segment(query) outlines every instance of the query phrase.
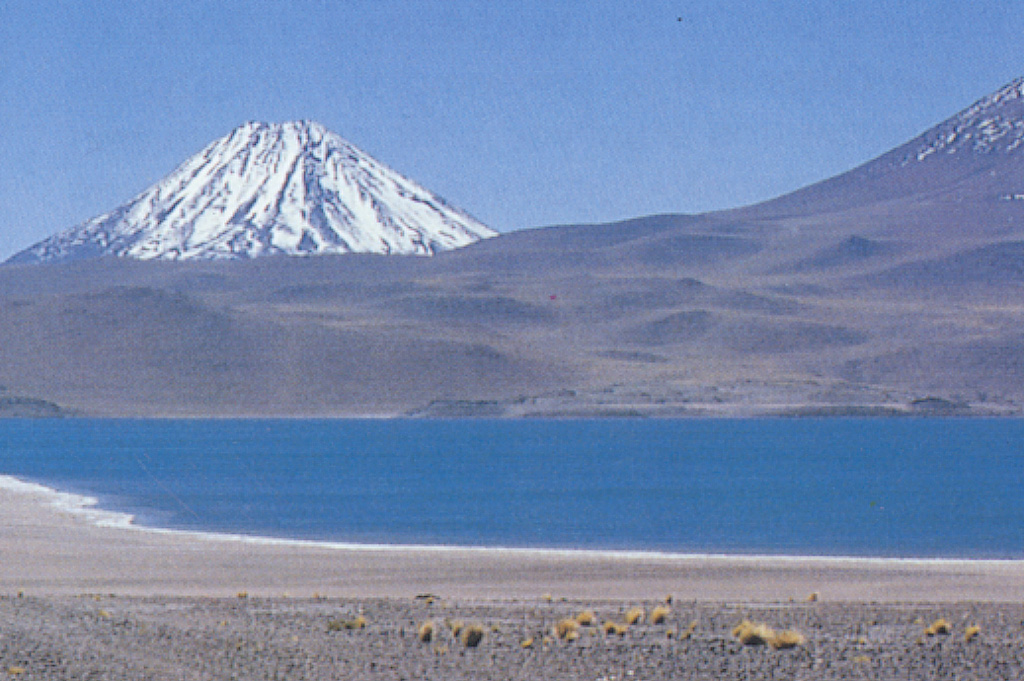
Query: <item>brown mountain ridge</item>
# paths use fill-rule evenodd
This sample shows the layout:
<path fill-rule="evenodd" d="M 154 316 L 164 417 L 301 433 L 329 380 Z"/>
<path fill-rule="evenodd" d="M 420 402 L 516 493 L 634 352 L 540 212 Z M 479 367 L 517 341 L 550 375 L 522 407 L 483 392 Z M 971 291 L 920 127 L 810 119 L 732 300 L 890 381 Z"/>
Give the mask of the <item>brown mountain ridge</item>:
<path fill-rule="evenodd" d="M 145 262 L 112 257 L 57 264 L 8 264 L 0 272 L 0 414 L 127 416 L 710 416 L 818 414 L 1021 414 L 1024 386 L 1024 81 L 1018 80 L 901 147 L 845 174 L 763 204 L 711 214 L 654 216 L 612 224 L 549 227 L 510 233 L 428 258 L 363 255 L 258 258 L 247 261 Z"/>

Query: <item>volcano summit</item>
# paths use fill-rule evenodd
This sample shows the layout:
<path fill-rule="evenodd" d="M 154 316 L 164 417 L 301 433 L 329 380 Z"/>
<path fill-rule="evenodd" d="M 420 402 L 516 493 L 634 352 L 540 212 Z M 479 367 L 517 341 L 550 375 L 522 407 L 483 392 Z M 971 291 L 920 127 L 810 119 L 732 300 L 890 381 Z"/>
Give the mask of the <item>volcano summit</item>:
<path fill-rule="evenodd" d="M 108 256 L 145 260 L 242 259 L 274 254 L 300 255 L 356 253 L 426 255 L 467 245 L 496 233 L 411 180 L 405 178 L 317 123 L 303 121 L 280 124 L 247 123 L 203 149 L 165 178 L 119 208 L 42 241 L 15 255 L 10 262 L 49 262 Z"/>

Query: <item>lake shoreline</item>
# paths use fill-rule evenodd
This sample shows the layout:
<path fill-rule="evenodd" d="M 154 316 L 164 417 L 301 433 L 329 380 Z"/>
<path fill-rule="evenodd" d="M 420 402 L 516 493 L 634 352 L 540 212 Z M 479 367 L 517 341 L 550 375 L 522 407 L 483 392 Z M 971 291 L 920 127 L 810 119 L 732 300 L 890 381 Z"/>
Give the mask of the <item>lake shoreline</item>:
<path fill-rule="evenodd" d="M 89 421 L 6 424 L 0 471 L 102 500 L 88 508 L 83 497 L 68 505 L 106 516 L 104 523 L 243 535 L 251 542 L 328 542 L 343 548 L 505 547 L 509 551 L 573 549 L 603 555 L 767 558 L 1014 560 L 1024 558 L 1016 529 L 1024 515 L 1019 493 L 1023 472 L 1012 444 L 1024 435 L 1019 422 L 945 419 L 925 420 L 818 420 L 670 421 L 424 422 L 420 421 L 298 422 Z"/>
<path fill-rule="evenodd" d="M 141 528 L 130 523 L 130 516 L 98 510 L 85 498 L 6 478 L 0 489 L 0 512 L 6 520 L 0 534 L 0 594 L 28 593 L 42 595 L 101 593 L 144 596 L 208 595 L 225 597 L 239 592 L 266 595 L 373 597 L 405 598 L 429 591 L 480 599 L 535 598 L 547 593 L 569 598 L 636 599 L 667 592 L 689 600 L 736 600 L 760 602 L 799 600 L 814 592 L 833 600 L 853 602 L 1019 602 L 1024 600 L 1024 561 L 698 555 L 625 552 L 347 545 Z"/>
<path fill-rule="evenodd" d="M 654 549 L 603 549 L 572 547 L 547 547 L 350 542 L 329 540 L 266 536 L 241 532 L 208 531 L 146 525 L 138 522 L 132 514 L 104 508 L 97 498 L 60 490 L 38 483 L 25 481 L 13 476 L 0 474 L 0 489 L 34 499 L 64 513 L 78 517 L 95 526 L 163 535 L 199 542 L 219 542 L 356 552 L 402 552 L 488 554 L 527 557 L 559 557 L 584 559 L 677 561 L 688 564 L 697 561 L 758 564 L 773 563 L 813 563 L 822 567 L 864 564 L 884 566 L 967 566 L 985 564 L 993 566 L 1014 566 L 1024 563 L 1019 558 L 895 556 L 805 554 L 734 553 L 711 551 L 670 551 Z"/>

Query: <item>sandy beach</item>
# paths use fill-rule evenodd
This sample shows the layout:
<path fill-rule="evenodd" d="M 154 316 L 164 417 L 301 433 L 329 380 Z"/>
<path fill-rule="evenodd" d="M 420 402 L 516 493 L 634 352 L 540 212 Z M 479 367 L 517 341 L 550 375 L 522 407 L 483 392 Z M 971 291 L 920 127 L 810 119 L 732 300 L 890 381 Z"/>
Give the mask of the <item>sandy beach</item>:
<path fill-rule="evenodd" d="M 1014 561 L 912 561 L 811 558 L 754 558 L 618 553 L 332 546 L 139 529 L 126 524 L 127 518 L 90 509 L 75 498 L 8 480 L 0 495 L 0 670 L 24 678 L 194 679 L 467 678 L 774 678 L 1019 678 L 1024 668 L 1024 565 Z M 742 644 L 732 631 L 744 619 L 800 633 L 804 640 L 792 650 Z M 580 626 L 572 641 L 558 638 L 557 623 L 587 610 L 594 612 L 593 626 Z M 644 618 L 621 632 L 606 634 L 604 622 L 624 623 L 629 608 L 643 608 Z M 478 647 L 466 647 L 459 623 L 479 625 L 484 635 Z M 924 634 L 927 625 L 946 617 L 950 633 Z M 433 640 L 424 643 L 417 633 L 427 621 L 435 625 Z M 655 623 L 651 615 L 658 606 L 669 608 L 664 622 Z M 969 626 L 981 633 L 966 641 Z"/>
<path fill-rule="evenodd" d="M 617 552 L 501 550 L 454 548 L 351 547 L 207 534 L 147 530 L 130 525 L 125 517 L 83 506 L 80 499 L 10 481 L 0 491 L 0 512 L 5 520 L 0 531 L 0 593 L 46 595 L 93 593 L 146 596 L 231 596 L 241 591 L 260 596 L 410 597 L 427 592 L 472 599 L 536 598 L 548 593 L 570 599 L 644 599 L 670 593 L 684 600 L 777 602 L 803 598 L 814 591 L 831 601 L 870 602 L 1024 602 L 1024 561 L 954 561 L 817 558 L 696 556 Z"/>

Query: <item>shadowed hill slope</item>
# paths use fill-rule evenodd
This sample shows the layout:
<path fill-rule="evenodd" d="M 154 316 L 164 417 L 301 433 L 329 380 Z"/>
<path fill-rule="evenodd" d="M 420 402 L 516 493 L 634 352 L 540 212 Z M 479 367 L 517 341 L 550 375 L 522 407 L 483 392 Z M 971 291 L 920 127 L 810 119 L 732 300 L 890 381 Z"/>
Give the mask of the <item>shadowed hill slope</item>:
<path fill-rule="evenodd" d="M 0 415 L 8 403 L 19 410 L 107 415 L 279 415 L 332 416 L 412 414 L 442 416 L 984 413 L 1019 414 L 1024 399 L 1024 122 L 1024 83 L 1017 81 L 893 152 L 838 177 L 760 205 L 698 216 L 663 215 L 605 225 L 552 227 L 507 234 L 427 259 L 356 255 L 305 258 L 269 257 L 237 262 L 137 262 L 113 258 L 52 265 L 10 265 L 0 269 Z"/>

